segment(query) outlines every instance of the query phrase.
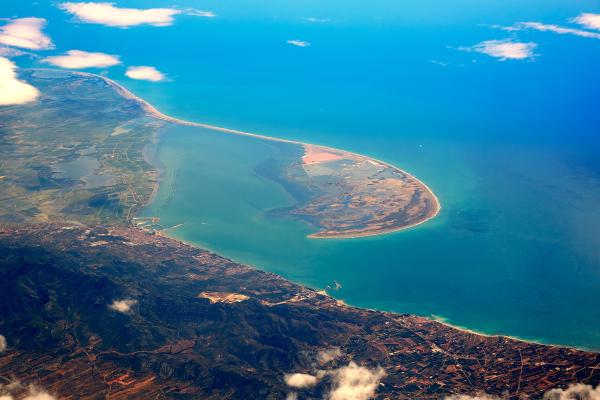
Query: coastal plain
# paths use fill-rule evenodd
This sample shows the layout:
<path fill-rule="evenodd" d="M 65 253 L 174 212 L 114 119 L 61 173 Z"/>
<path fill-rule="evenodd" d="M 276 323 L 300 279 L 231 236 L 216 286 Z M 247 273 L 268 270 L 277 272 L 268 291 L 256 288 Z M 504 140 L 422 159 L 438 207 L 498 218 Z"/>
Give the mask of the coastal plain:
<path fill-rule="evenodd" d="M 0 108 L 0 220 L 17 222 L 34 221 L 75 221 L 83 223 L 99 223 L 104 222 L 127 223 L 151 197 L 156 185 L 158 171 L 144 159 L 144 147 L 162 124 L 145 116 L 134 102 L 128 101 L 111 88 L 106 81 L 85 74 L 47 70 L 32 70 L 24 72 L 24 78 L 35 83 L 42 91 L 43 97 L 31 104 Z"/>
<path fill-rule="evenodd" d="M 348 306 L 324 294 L 183 243 L 131 227 L 97 226 L 93 228 L 64 224 L 21 225 L 0 224 L 0 322 L 10 347 L 0 357 L 0 379 L 38 383 L 61 398 L 95 399 L 103 396 L 113 399 L 283 399 L 293 390 L 284 383 L 284 373 L 326 374 L 315 386 L 295 391 L 303 398 L 323 399 L 335 384 L 331 373 L 353 362 L 375 371 L 379 366 L 386 372 L 376 390 L 376 399 L 441 399 L 452 394 L 487 394 L 509 399 L 541 399 L 546 391 L 575 383 L 600 384 L 600 354 L 561 347 L 534 344 L 503 337 L 478 335 L 417 316 L 381 312 Z M 132 307 L 120 313 L 108 306 L 116 299 L 125 299 Z"/>

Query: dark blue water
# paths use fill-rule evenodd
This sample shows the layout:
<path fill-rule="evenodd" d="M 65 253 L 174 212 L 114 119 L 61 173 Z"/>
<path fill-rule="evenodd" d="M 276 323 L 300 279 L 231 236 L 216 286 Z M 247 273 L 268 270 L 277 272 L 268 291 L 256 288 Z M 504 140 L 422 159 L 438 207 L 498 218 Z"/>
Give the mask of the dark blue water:
<path fill-rule="evenodd" d="M 304 238 L 304 228 L 264 218 L 261 209 L 272 205 L 261 196 L 261 205 L 239 213 L 239 226 L 224 224 L 222 230 L 207 231 L 199 216 L 218 218 L 222 204 L 209 197 L 196 217 L 190 215 L 192 200 L 205 183 L 197 172 L 203 137 L 185 130 L 164 137 L 158 154 L 168 169 L 180 169 L 179 185 L 170 207 L 153 204 L 166 222 L 188 222 L 176 235 L 320 289 L 335 279 L 344 285 L 335 295 L 355 305 L 444 317 L 450 322 L 486 332 L 507 334 L 548 342 L 600 349 L 600 127 L 598 66 L 600 62 L 600 40 L 536 31 L 507 32 L 493 27 L 527 20 L 575 27 L 568 20 L 584 12 L 600 12 L 598 1 L 408 1 L 358 1 L 228 2 L 181 0 L 177 5 L 215 11 L 217 19 L 177 16 L 174 26 L 121 29 L 72 22 L 72 18 L 45 2 L 34 6 L 11 0 L 2 5 L 3 16 L 45 16 L 57 48 L 42 55 L 77 49 L 121 55 L 124 65 L 103 71 L 167 113 L 182 118 L 254 132 L 341 147 L 394 163 L 419 177 L 435 191 L 443 205 L 441 216 L 420 228 L 383 237 L 346 241 L 312 241 Z M 483 54 L 458 50 L 484 41 L 507 39 L 537 43 L 535 59 L 503 61 Z M 169 82 L 155 83 L 128 80 L 123 74 L 126 65 L 152 65 L 169 75 Z M 170 6 L 161 1 L 119 1 L 120 6 Z M 248 182 L 222 179 L 221 185 L 243 189 Z M 292 38 L 307 41 L 312 45 L 301 49 L 285 43 Z M 285 195 L 267 184 L 275 201 L 285 202 Z M 18 58 L 20 66 L 36 64 L 36 59 Z M 250 177 L 254 159 L 243 159 Z M 257 236 L 253 224 L 259 224 L 266 234 Z M 309 23 L 310 16 L 328 21 Z"/>

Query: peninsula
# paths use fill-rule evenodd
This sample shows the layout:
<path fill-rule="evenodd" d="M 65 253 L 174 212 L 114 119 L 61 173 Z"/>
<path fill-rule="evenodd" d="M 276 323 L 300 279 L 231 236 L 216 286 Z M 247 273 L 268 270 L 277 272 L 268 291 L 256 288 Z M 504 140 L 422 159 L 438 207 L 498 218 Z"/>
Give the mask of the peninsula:
<path fill-rule="evenodd" d="M 165 115 L 114 81 L 94 74 L 37 69 L 24 71 L 24 78 L 42 89 L 43 96 L 38 102 L 18 107 L 7 107 L 0 110 L 3 125 L 1 174 L 5 177 L 0 184 L 7 196 L 0 203 L 0 221 L 78 221 L 84 223 L 104 223 L 113 222 L 129 224 L 157 189 L 159 172 L 147 159 L 144 149 L 167 124 L 179 124 L 278 143 L 282 146 L 296 148 L 297 158 L 271 164 L 265 175 L 281 184 L 284 189 L 294 185 L 296 205 L 271 213 L 281 217 L 300 219 L 316 229 L 311 238 L 347 238 L 382 234 L 416 226 L 436 216 L 441 205 L 431 190 L 415 177 L 385 162 L 346 151 L 176 119 Z"/>
<path fill-rule="evenodd" d="M 419 225 L 436 216 L 441 209 L 440 202 L 431 189 L 420 180 L 406 172 L 388 163 L 362 155 L 325 146 L 311 144 L 183 120 L 171 117 L 162 113 L 146 101 L 136 96 L 121 85 L 105 77 L 101 77 L 122 96 L 138 103 L 148 116 L 171 123 L 202 128 L 229 134 L 240 135 L 265 140 L 300 146 L 303 152 L 300 162 L 286 165 L 284 173 L 280 177 L 305 187 L 307 192 L 312 193 L 308 201 L 297 205 L 290 213 L 316 226 L 320 231 L 308 236 L 312 238 L 348 238 L 377 235 L 401 230 Z M 91 78 L 95 75 L 85 74 Z"/>

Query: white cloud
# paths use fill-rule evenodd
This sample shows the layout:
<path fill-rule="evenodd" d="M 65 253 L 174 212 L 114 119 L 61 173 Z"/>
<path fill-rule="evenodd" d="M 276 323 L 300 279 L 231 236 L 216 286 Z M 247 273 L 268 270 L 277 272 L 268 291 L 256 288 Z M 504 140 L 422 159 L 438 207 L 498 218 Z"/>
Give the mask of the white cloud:
<path fill-rule="evenodd" d="M 289 386 L 295 388 L 306 388 L 311 387 L 316 385 L 318 381 L 317 377 L 309 374 L 299 373 L 295 373 L 293 374 L 286 374 L 284 377 L 285 383 Z"/>
<path fill-rule="evenodd" d="M 384 370 L 380 367 L 375 369 L 371 369 L 357 365 L 355 362 L 350 362 L 347 366 L 331 370 L 318 370 L 316 375 L 302 373 L 286 374 L 284 377 L 285 383 L 290 387 L 296 389 L 304 389 L 313 387 L 322 379 L 327 376 L 331 377 L 332 385 L 331 389 L 326 395 L 325 400 L 368 400 L 374 397 L 378 386 L 382 378 L 386 375 Z M 320 353 L 329 361 L 341 354 L 340 349 L 330 350 Z M 296 400 L 297 394 L 293 392 L 288 394 L 288 399 Z"/>
<path fill-rule="evenodd" d="M 101 68 L 117 65 L 121 63 L 118 56 L 116 56 L 98 52 L 89 52 L 78 50 L 71 50 L 66 52 L 66 55 L 47 57 L 41 61 L 64 68 L 72 69 Z"/>
<path fill-rule="evenodd" d="M 59 3 L 59 8 L 78 17 L 81 22 L 100 24 L 115 27 L 128 27 L 146 24 L 159 27 L 172 25 L 174 20 L 174 16 L 180 14 L 184 14 L 203 17 L 213 17 L 216 15 L 209 11 L 205 11 L 193 9 L 161 8 L 141 9 L 116 7 L 114 3 L 106 2 L 83 2 L 79 3 L 71 2 Z"/>
<path fill-rule="evenodd" d="M 137 304 L 137 300 L 125 299 L 123 300 L 114 300 L 112 304 L 109 305 L 109 308 L 118 312 L 124 313 L 128 313 L 131 311 L 131 307 L 136 304 Z"/>
<path fill-rule="evenodd" d="M 133 66 L 128 68 L 126 72 L 126 76 L 132 79 L 142 80 L 146 80 L 154 82 L 163 81 L 165 78 L 164 74 L 157 70 L 156 68 L 147 66 Z"/>
<path fill-rule="evenodd" d="M 0 353 L 6 351 L 7 347 L 7 343 L 6 338 L 2 335 L 0 335 Z"/>
<path fill-rule="evenodd" d="M 309 22 L 316 23 L 326 23 L 330 21 L 329 19 L 320 18 L 314 17 L 310 17 L 305 19 Z"/>
<path fill-rule="evenodd" d="M 5 57 L 9 58 L 12 57 L 16 57 L 26 55 L 33 56 L 33 53 L 25 52 L 21 50 L 14 48 L 2 46 L 0 46 L 0 57 Z"/>
<path fill-rule="evenodd" d="M 7 24 L 0 28 L 0 44 L 10 46 L 35 50 L 44 50 L 54 48 L 52 40 L 41 31 L 46 24 L 46 20 L 42 18 L 36 18 L 30 17 L 10 20 Z"/>
<path fill-rule="evenodd" d="M 445 67 L 449 66 L 449 63 L 436 60 L 429 60 L 430 63 L 441 66 L 441 67 Z"/>
<path fill-rule="evenodd" d="M 578 29 L 563 27 L 557 25 L 549 24 L 545 24 L 538 22 L 521 22 L 512 27 L 506 28 L 504 29 L 511 31 L 525 29 L 533 29 L 538 31 L 547 32 L 552 32 L 560 34 L 570 34 L 582 37 L 589 38 L 600 39 L 600 33 L 595 32 L 591 32 Z"/>
<path fill-rule="evenodd" d="M 56 397 L 53 396 L 48 393 L 42 389 L 34 386 L 30 386 L 28 395 L 23 398 L 23 400 L 56 400 Z"/>
<path fill-rule="evenodd" d="M 182 13 L 192 16 L 203 17 L 212 18 L 217 16 L 214 12 L 201 10 L 188 8 L 183 10 L 182 9 Z"/>
<path fill-rule="evenodd" d="M 334 347 L 332 348 L 331 348 L 319 351 L 317 355 L 317 361 L 322 365 L 326 364 L 336 359 L 342 355 L 341 351 L 338 347 Z"/>
<path fill-rule="evenodd" d="M 600 400 L 600 385 L 594 389 L 592 386 L 579 383 L 570 385 L 567 389 L 552 389 L 546 392 L 543 397 L 543 400 Z M 447 396 L 444 400 L 502 400 L 502 398 L 488 395 L 486 394 L 482 394 L 478 395 L 455 395 Z"/>
<path fill-rule="evenodd" d="M 535 56 L 534 51 L 538 44 L 531 42 L 526 43 L 522 42 L 515 42 L 509 39 L 505 40 L 491 40 L 482 42 L 471 47 L 461 47 L 460 50 L 467 51 L 474 51 L 488 55 L 492 57 L 498 58 L 501 60 L 520 60 L 532 58 Z"/>
<path fill-rule="evenodd" d="M 600 30 L 600 14 L 584 13 L 573 19 L 573 22 L 575 22 L 586 27 L 586 28 L 591 29 Z"/>
<path fill-rule="evenodd" d="M 385 371 L 380 367 L 373 370 L 360 366 L 351 361 L 348 366 L 339 369 L 332 372 L 333 378 L 333 387 L 327 398 L 329 400 L 367 400 L 373 398 L 380 381 L 385 375 Z"/>
<path fill-rule="evenodd" d="M 294 46 L 301 47 L 307 47 L 311 45 L 309 42 L 300 40 L 288 40 L 287 43 Z"/>
<path fill-rule="evenodd" d="M 543 399 L 546 400 L 600 400 L 600 386 L 593 388 L 592 386 L 579 383 L 580 384 L 574 384 L 565 389 L 553 389 L 545 393 Z"/>
<path fill-rule="evenodd" d="M 33 101 L 39 96 L 39 91 L 34 87 L 18 79 L 16 72 L 17 67 L 13 62 L 4 57 L 0 57 L 0 106 L 22 104 Z M 6 346 L 5 338 L 0 335 L 0 351 L 2 347 L 2 341 Z"/>
<path fill-rule="evenodd" d="M 43 389 L 35 385 L 30 385 L 27 390 L 27 392 L 23 397 L 19 397 L 23 400 L 56 400 L 56 397 L 50 394 Z M 14 381 L 6 385 L 0 385 L 0 400 L 15 400 L 15 392 L 22 392 L 24 388 L 22 384 L 18 381 Z"/>

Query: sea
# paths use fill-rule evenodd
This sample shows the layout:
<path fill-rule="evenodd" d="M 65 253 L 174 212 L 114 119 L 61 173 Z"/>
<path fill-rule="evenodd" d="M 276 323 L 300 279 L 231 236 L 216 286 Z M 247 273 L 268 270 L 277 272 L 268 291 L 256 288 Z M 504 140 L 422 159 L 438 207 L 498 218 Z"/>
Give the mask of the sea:
<path fill-rule="evenodd" d="M 436 193 L 443 207 L 439 216 L 415 228 L 381 236 L 353 239 L 308 239 L 311 227 L 300 222 L 274 216 L 268 211 L 293 204 L 293 197 L 256 167 L 280 151 L 274 143 L 185 126 L 171 126 L 161 133 L 151 149 L 162 173 L 160 190 L 141 215 L 159 217 L 169 235 L 319 290 L 328 288 L 328 293 L 352 306 L 421 315 L 486 334 L 500 334 L 546 343 L 600 351 L 600 40 L 578 34 L 515 28 L 519 22 L 534 22 L 582 30 L 572 19 L 584 13 L 600 13 L 600 2 L 588 0 L 405 0 L 326 0 L 255 1 L 177 0 L 176 7 L 214 11 L 216 18 L 178 14 L 170 27 L 138 26 L 124 29 L 80 22 L 57 8 L 55 1 L 2 0 L 1 17 L 43 17 L 56 48 L 13 59 L 20 67 L 44 66 L 43 57 L 74 49 L 119 55 L 123 65 L 90 71 L 111 77 L 168 115 L 186 120 L 345 149 L 389 162 L 421 179 Z M 518 60 L 491 56 L 478 51 L 486 40 L 529 44 L 530 57 Z M 135 81 L 124 76 L 126 66 L 151 65 L 168 75 L 165 82 Z M 175 6 L 164 0 L 120 1 L 117 6 L 142 8 Z M 301 47 L 287 41 L 307 42 Z"/>

